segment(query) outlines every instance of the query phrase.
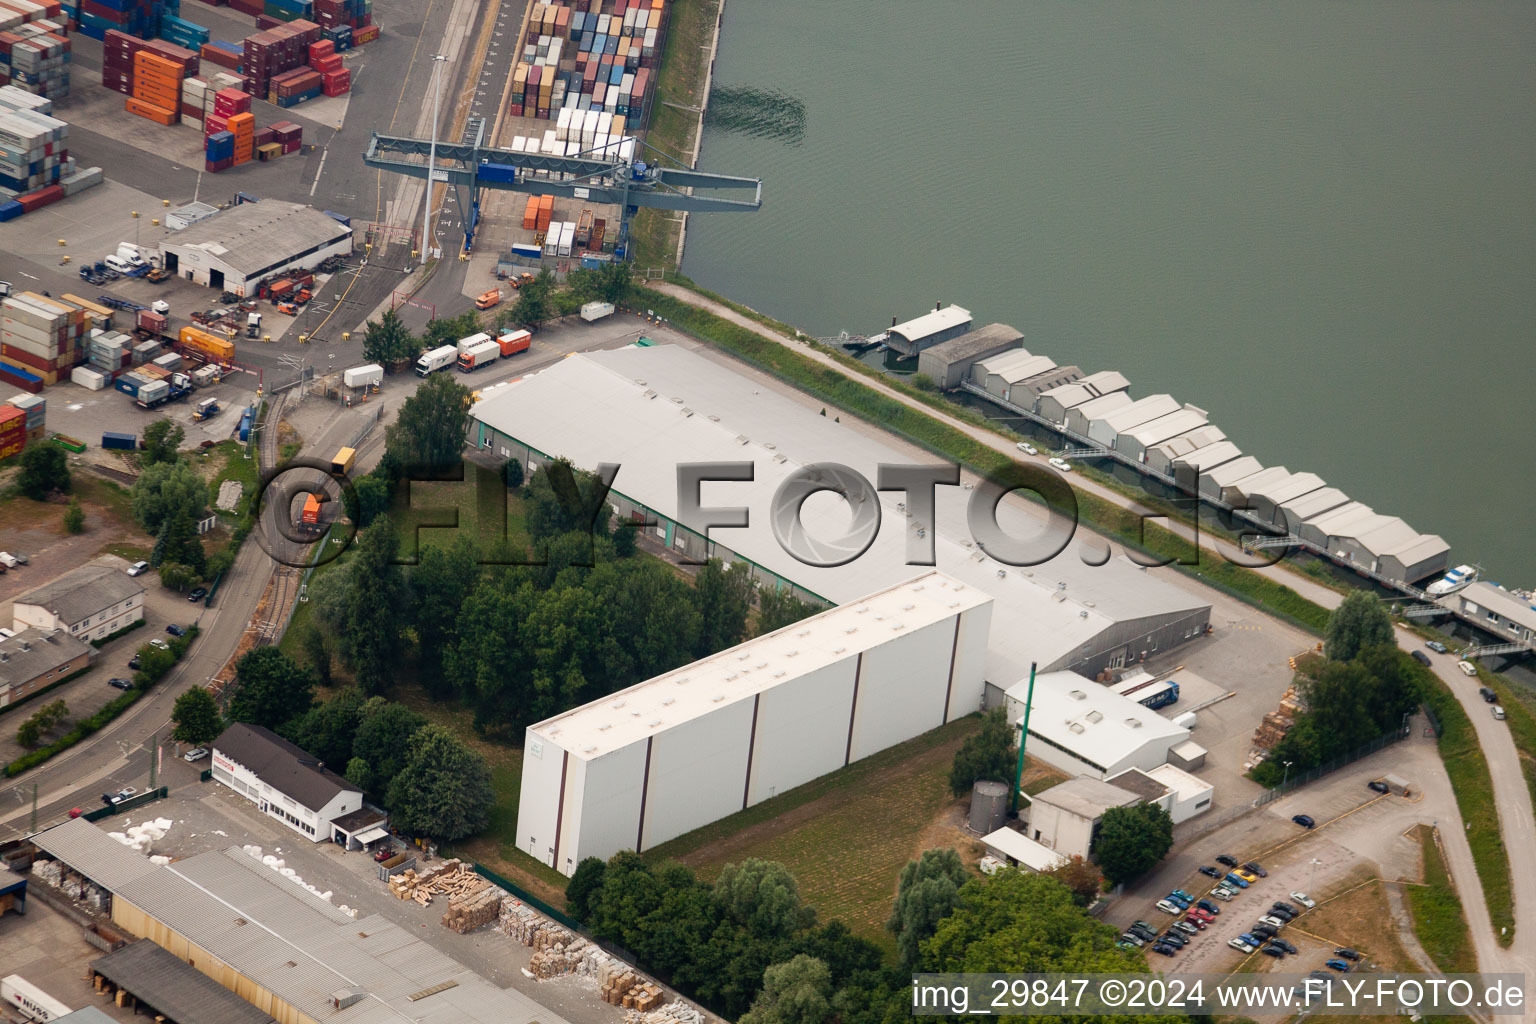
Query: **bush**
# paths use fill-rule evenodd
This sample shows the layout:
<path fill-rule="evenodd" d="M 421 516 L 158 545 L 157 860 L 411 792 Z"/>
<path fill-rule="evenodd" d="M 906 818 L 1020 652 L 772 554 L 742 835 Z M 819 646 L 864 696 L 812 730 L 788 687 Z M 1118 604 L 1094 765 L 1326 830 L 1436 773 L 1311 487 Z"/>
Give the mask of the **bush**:
<path fill-rule="evenodd" d="M 63 524 L 67 532 L 71 534 L 82 534 L 86 528 L 84 511 L 78 499 L 72 499 L 63 518 Z"/>
<path fill-rule="evenodd" d="M 141 618 L 99 640 L 90 641 L 91 645 L 99 649 L 114 640 L 144 626 L 146 621 Z"/>

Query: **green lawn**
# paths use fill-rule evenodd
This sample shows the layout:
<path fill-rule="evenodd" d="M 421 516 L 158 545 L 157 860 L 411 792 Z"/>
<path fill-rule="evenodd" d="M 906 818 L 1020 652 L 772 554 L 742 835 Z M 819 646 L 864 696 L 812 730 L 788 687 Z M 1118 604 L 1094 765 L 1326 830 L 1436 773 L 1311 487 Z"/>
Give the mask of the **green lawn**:
<path fill-rule="evenodd" d="M 1426 952 L 1440 969 L 1447 973 L 1472 973 L 1478 971 L 1477 961 L 1466 919 L 1461 907 L 1461 901 L 1452 883 L 1431 830 L 1420 825 L 1419 839 L 1423 854 L 1423 885 L 1409 885 L 1404 888 L 1417 935 Z"/>

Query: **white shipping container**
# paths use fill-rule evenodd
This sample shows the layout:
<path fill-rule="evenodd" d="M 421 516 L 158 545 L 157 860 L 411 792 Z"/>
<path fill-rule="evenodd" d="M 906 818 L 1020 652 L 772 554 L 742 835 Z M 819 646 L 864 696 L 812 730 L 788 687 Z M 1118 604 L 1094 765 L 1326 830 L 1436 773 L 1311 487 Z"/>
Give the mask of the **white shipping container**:
<path fill-rule="evenodd" d="M 7 1005 L 35 1021 L 46 1022 L 54 1020 L 72 1012 L 68 1006 L 18 975 L 12 974 L 0 980 L 0 996 Z"/>
<path fill-rule="evenodd" d="M 568 108 L 562 108 L 559 112 L 556 125 L 556 138 L 561 141 L 567 141 L 569 136 L 569 128 L 571 121 L 572 110 Z"/>
<path fill-rule="evenodd" d="M 597 134 L 606 136 L 612 133 L 612 123 L 614 115 L 607 113 L 600 113 L 595 129 Z"/>
<path fill-rule="evenodd" d="M 483 343 L 492 339 L 489 334 L 481 332 L 463 338 L 458 341 L 456 347 L 456 356 L 461 355 L 475 346 Z"/>
<path fill-rule="evenodd" d="M 92 391 L 102 390 L 106 387 L 107 379 L 106 375 L 83 366 L 77 366 L 72 370 L 70 379 L 74 383 Z"/>
<path fill-rule="evenodd" d="M 565 222 L 562 233 L 560 247 L 560 256 L 567 256 L 571 255 L 574 242 L 574 236 L 576 225 L 574 222 Z"/>
<path fill-rule="evenodd" d="M 356 388 L 381 384 L 383 373 L 382 367 L 377 364 L 367 364 L 344 370 L 343 379 L 344 385 L 350 388 Z"/>

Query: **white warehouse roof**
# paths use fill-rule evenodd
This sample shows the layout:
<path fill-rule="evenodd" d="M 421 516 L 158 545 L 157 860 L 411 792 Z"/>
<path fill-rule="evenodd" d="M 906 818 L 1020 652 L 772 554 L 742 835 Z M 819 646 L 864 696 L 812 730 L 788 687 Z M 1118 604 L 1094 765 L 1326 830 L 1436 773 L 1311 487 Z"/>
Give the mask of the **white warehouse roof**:
<path fill-rule="evenodd" d="M 1168 393 L 1144 397 L 1124 407 L 1097 418 L 1097 422 L 1101 423 L 1116 434 L 1176 411 L 1182 407 Z"/>
<path fill-rule="evenodd" d="M 1207 424 L 1207 414 L 1202 410 L 1187 405 L 1181 409 L 1139 425 L 1121 435 L 1143 448 L 1177 437 Z"/>
<path fill-rule="evenodd" d="M 819 404 L 774 388 L 723 363 L 676 345 L 575 354 L 521 380 L 483 392 L 470 417 L 548 457 L 563 457 L 588 470 L 603 462 L 620 465 L 612 490 L 668 519 L 678 519 L 678 464 L 749 460 L 755 468 L 755 482 L 705 483 L 699 500 L 704 507 L 748 507 L 749 527 L 711 529 L 710 540 L 831 603 L 847 603 L 909 579 L 915 570 L 907 561 L 908 519 L 898 506 L 906 496 L 895 491 L 880 494 L 881 529 L 865 554 L 837 567 L 808 566 L 785 551 L 771 528 L 771 500 L 780 483 L 807 463 L 840 463 L 876 481 L 880 464 L 926 465 L 935 459 L 900 446 L 873 427 L 819 414 Z M 985 677 L 994 681 L 1017 680 L 1037 661 L 1042 668 L 1066 667 L 1091 657 L 1086 652 L 1118 623 L 1208 612 L 1210 603 L 1170 581 L 1179 579 L 1171 569 L 1143 571 L 1120 554 L 1100 566 L 1086 566 L 1075 543 L 1045 563 L 1022 569 L 995 562 L 975 545 L 968 527 L 969 487 L 940 486 L 935 489 L 934 567 L 996 599 Z M 838 496 L 818 493 L 802 505 L 802 522 L 813 537 L 836 537 L 848 530 L 848 505 Z M 998 522 L 1011 537 L 1039 537 L 1044 532 L 1044 510 L 1019 498 L 1008 498 L 998 505 Z"/>
<path fill-rule="evenodd" d="M 987 360 L 979 364 L 987 375 L 997 375 L 1010 384 L 1018 382 L 1055 368 L 1057 365 L 1051 357 L 1042 355 L 1032 355 L 1027 351 L 1020 349 Z"/>
<path fill-rule="evenodd" d="M 1107 370 L 1088 375 L 1075 383 L 1091 388 L 1099 395 L 1103 395 L 1124 390 L 1129 387 L 1129 380 L 1117 371 L 1111 371 Z"/>
<path fill-rule="evenodd" d="M 1290 475 L 1286 478 L 1244 488 L 1247 496 L 1250 500 L 1259 497 L 1266 499 L 1271 505 L 1279 506 L 1324 487 L 1324 482 L 1318 475 L 1308 472 L 1302 472 Z"/>
<path fill-rule="evenodd" d="M 723 701 L 736 701 L 789 682 L 886 642 L 894 632 L 912 631 L 990 602 L 988 595 L 940 573 L 930 572 L 904 583 L 827 611 L 533 725 L 528 727 L 585 761 L 651 736 L 719 707 Z"/>
<path fill-rule="evenodd" d="M 932 335 L 961 326 L 971 321 L 972 315 L 967 309 L 954 305 L 949 305 L 890 328 L 890 333 L 897 333 L 908 340 L 915 343 Z"/>
<path fill-rule="evenodd" d="M 1166 749 L 1189 738 L 1190 730 L 1177 726 L 1154 710 L 1074 672 L 1060 671 L 1037 675 L 1029 719 L 1029 732 L 1106 769 L 1127 763 L 1137 750 L 1154 743 Z M 1008 699 L 1022 707 L 1030 691 L 1027 677 L 1006 690 Z M 1019 725 L 1022 716 L 1010 713 L 1010 718 Z"/>
<path fill-rule="evenodd" d="M 995 851 L 1032 870 L 1039 872 L 1047 871 L 1067 862 L 1067 857 L 1029 838 L 1019 831 L 1005 826 L 983 837 L 981 841 L 984 847 Z"/>
<path fill-rule="evenodd" d="M 1189 466 L 1195 467 L 1203 473 L 1243 456 L 1240 450 L 1232 441 L 1223 439 L 1174 457 L 1172 463 L 1174 467 Z"/>

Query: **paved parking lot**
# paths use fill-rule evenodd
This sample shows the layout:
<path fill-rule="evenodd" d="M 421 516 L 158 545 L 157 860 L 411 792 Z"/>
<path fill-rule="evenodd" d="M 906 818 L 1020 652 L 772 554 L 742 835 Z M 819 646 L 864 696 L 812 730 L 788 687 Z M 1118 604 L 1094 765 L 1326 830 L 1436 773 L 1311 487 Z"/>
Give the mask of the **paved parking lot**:
<path fill-rule="evenodd" d="M 7 974 L 17 974 L 73 1010 L 89 1005 L 126 1024 L 136 1018 L 133 1011 L 116 1007 L 110 999 L 96 995 L 86 977 L 88 965 L 105 954 L 81 939 L 81 927 L 59 912 L 32 897 L 26 916 L 7 914 L 0 916 L 0 964 Z"/>

